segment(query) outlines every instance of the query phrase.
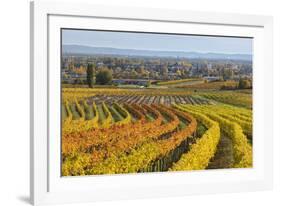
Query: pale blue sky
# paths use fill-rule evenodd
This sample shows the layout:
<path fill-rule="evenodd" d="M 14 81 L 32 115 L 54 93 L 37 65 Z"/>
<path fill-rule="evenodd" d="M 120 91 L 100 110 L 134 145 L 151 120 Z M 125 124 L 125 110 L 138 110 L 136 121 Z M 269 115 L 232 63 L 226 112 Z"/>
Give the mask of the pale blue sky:
<path fill-rule="evenodd" d="M 109 47 L 125 49 L 157 50 L 168 51 L 174 51 L 199 52 L 206 53 L 210 52 L 215 53 L 240 54 L 252 54 L 252 38 L 222 37 L 199 36 L 183 35 L 158 34 L 140 33 L 116 32 L 101 31 L 85 30 L 65 30 L 65 28 L 62 32 L 62 44 L 68 44 L 89 46 L 98 47 Z"/>

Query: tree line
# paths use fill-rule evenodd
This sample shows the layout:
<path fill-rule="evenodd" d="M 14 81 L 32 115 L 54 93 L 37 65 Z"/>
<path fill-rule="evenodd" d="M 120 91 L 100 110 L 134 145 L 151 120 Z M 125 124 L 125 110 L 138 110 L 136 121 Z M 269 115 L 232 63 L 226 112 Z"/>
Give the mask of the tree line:
<path fill-rule="evenodd" d="M 91 88 L 95 85 L 93 84 L 104 85 L 109 84 L 112 80 L 112 71 L 107 68 L 103 68 L 99 71 L 96 74 L 95 69 L 95 68 L 93 64 L 88 64 L 87 67 L 87 83 L 90 88 Z"/>

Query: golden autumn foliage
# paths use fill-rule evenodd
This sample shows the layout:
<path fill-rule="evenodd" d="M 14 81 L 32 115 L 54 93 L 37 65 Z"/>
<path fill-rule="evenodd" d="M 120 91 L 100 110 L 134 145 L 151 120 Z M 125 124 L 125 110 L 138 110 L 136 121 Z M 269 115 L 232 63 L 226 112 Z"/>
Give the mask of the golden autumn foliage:
<path fill-rule="evenodd" d="M 201 170 L 206 168 L 211 158 L 214 157 L 219 140 L 220 136 L 220 128 L 218 123 L 212 120 L 206 116 L 202 114 L 193 111 L 189 111 L 192 115 L 205 125 L 208 129 L 203 135 L 201 138 L 196 141 L 196 143 L 192 145 L 190 151 L 182 156 L 180 160 L 176 163 L 173 166 L 170 170 L 172 171 L 195 170 Z M 187 111 L 185 108 L 178 106 L 175 107 L 183 111 Z"/>
<path fill-rule="evenodd" d="M 252 167 L 253 156 L 252 155 L 252 147 L 249 143 L 246 136 L 245 135 L 242 128 L 237 122 L 233 121 L 231 121 L 225 118 L 220 116 L 213 110 L 211 110 L 211 106 L 208 110 L 206 110 L 205 106 L 193 106 L 186 105 L 182 106 L 187 110 L 189 111 L 193 111 L 202 113 L 219 123 L 221 129 L 232 139 L 233 143 L 234 155 L 234 159 L 235 163 L 234 163 L 233 167 L 240 168 L 245 168 Z"/>
<path fill-rule="evenodd" d="M 136 104 L 133 100 L 137 94 L 143 98 L 147 95 L 147 90 L 137 90 L 133 92 L 127 89 L 95 88 L 64 88 L 62 105 L 64 109 L 64 115 L 62 119 L 62 176 L 68 176 L 106 174 L 135 173 L 146 171 L 153 171 L 153 167 L 157 164 L 161 164 L 171 157 L 177 149 L 184 146 L 177 158 L 171 158 L 172 162 L 166 163 L 167 167 L 164 171 L 202 170 L 207 168 L 211 160 L 215 156 L 222 132 L 232 139 L 233 147 L 233 167 L 238 168 L 252 167 L 252 146 L 250 141 L 252 137 L 252 113 L 251 109 L 228 105 L 232 98 L 227 93 L 217 94 L 208 94 L 203 93 L 190 100 L 189 104 L 180 104 L 184 95 L 189 95 L 188 91 L 159 91 L 151 90 L 151 96 L 156 92 L 160 103 L 155 104 L 154 98 L 149 99 L 148 103 Z M 125 101 L 108 101 L 106 95 L 124 95 Z M 162 94 L 165 98 L 171 94 L 176 95 L 170 102 L 171 106 L 164 105 L 164 100 L 160 102 Z M 247 95 L 241 95 L 242 103 L 249 105 Z M 203 125 L 205 129 L 199 136 L 197 133 L 198 125 Z M 104 95 L 104 99 L 98 101 L 92 97 L 98 95 Z M 205 99 L 212 99 L 213 104 L 209 104 Z"/>

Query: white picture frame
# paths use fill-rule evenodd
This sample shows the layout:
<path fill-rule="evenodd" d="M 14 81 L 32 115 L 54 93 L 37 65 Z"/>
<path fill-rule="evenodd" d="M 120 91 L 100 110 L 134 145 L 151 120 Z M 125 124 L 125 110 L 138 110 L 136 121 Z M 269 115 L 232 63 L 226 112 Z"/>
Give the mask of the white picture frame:
<path fill-rule="evenodd" d="M 148 9 L 103 6 L 91 4 L 42 1 L 33 1 L 31 5 L 31 121 L 31 181 L 30 185 L 31 191 L 31 200 L 34 205 L 54 203 L 63 203 L 142 198 L 189 195 L 190 194 L 205 194 L 225 192 L 239 192 L 271 189 L 273 181 L 273 157 L 272 153 L 273 145 L 273 101 L 272 30 L 272 17 L 262 16 L 168 10 L 147 8 Z M 250 169 L 241 169 L 202 171 L 170 173 L 112 175 L 65 178 L 60 177 L 59 138 L 49 138 L 57 135 L 59 131 L 59 127 L 56 116 L 59 112 L 59 106 L 60 85 L 58 84 L 60 76 L 58 68 L 60 64 L 60 37 L 58 32 L 64 27 L 71 28 L 124 30 L 131 31 L 153 31 L 170 33 L 171 28 L 179 33 L 191 32 L 202 34 L 234 36 L 249 36 L 257 38 L 254 47 L 254 126 L 254 135 L 256 139 L 254 149 L 254 167 Z M 264 68 L 266 64 L 266 72 Z"/>

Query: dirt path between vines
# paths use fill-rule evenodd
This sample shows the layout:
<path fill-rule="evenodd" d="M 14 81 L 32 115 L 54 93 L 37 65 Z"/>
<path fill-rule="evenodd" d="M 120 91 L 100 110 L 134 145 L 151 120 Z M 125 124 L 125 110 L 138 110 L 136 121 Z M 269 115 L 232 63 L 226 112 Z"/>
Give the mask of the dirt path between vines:
<path fill-rule="evenodd" d="M 234 160 L 233 155 L 233 144 L 231 138 L 227 136 L 223 133 L 221 133 L 221 137 L 217 148 L 217 151 L 214 157 L 210 162 L 207 168 L 208 169 L 215 169 L 232 168 Z"/>

